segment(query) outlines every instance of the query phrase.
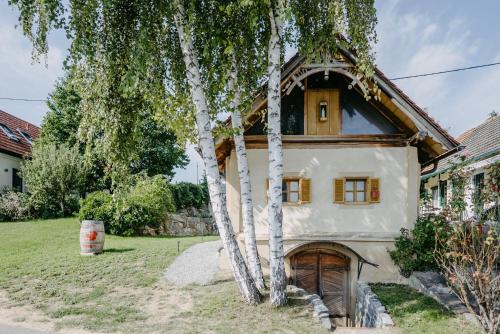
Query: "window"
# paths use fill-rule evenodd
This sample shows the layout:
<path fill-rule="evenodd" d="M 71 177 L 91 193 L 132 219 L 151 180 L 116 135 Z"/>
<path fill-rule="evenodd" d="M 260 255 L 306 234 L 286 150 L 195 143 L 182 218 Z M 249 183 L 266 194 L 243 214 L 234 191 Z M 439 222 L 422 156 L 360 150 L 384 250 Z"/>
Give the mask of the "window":
<path fill-rule="evenodd" d="M 342 93 L 341 103 L 342 109 L 342 134 L 396 134 L 400 131 L 375 108 L 360 95 L 353 91 L 347 90 L 343 90 Z"/>
<path fill-rule="evenodd" d="M 27 142 L 31 145 L 33 144 L 33 139 L 30 134 L 29 134 L 26 132 L 19 129 L 17 129 L 17 130 Z"/>
<path fill-rule="evenodd" d="M 293 177 L 284 177 L 282 183 L 282 202 L 292 204 L 300 204 L 309 203 L 311 200 L 311 181 L 309 178 Z M 267 187 L 269 187 L 269 180 L 267 180 Z"/>
<path fill-rule="evenodd" d="M 12 171 L 12 188 L 17 190 L 18 191 L 22 192 L 23 188 L 23 181 L 21 177 L 19 175 L 19 170 L 15 168 L 13 168 Z"/>
<path fill-rule="evenodd" d="M 440 208 L 444 208 L 446 206 L 447 202 L 447 181 L 439 181 L 439 206 Z"/>
<path fill-rule="evenodd" d="M 378 203 L 381 201 L 380 188 L 380 178 L 356 177 L 348 177 L 346 178 L 340 178 L 334 179 L 334 203 L 343 204 L 359 204 Z"/>
<path fill-rule="evenodd" d="M 282 201 L 285 203 L 298 203 L 300 198 L 299 183 L 299 179 L 284 179 L 282 185 Z"/>
<path fill-rule="evenodd" d="M 345 202 L 365 202 L 367 201 L 366 197 L 367 181 L 366 179 L 346 179 L 345 184 Z"/>
<path fill-rule="evenodd" d="M 439 206 L 439 190 L 438 186 L 436 186 L 431 188 L 432 204 L 434 208 L 438 208 Z"/>
<path fill-rule="evenodd" d="M 478 214 L 482 211 L 483 207 L 482 194 L 484 187 L 484 173 L 480 173 L 473 176 L 473 187 L 474 185 L 473 198 L 474 210 L 476 214 Z"/>
<path fill-rule="evenodd" d="M 0 123 L 0 128 L 8 138 L 12 140 L 19 141 L 19 139 L 9 127 L 4 124 Z"/>

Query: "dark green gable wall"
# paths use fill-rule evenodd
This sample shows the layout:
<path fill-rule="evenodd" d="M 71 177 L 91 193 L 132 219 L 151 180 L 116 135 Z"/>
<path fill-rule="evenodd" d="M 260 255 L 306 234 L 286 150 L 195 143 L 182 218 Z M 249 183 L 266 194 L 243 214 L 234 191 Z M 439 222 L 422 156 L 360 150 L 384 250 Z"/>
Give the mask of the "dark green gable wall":
<path fill-rule="evenodd" d="M 324 80 L 323 73 L 319 73 L 307 78 L 307 87 L 310 89 L 318 89 L 337 88 L 341 91 L 340 96 L 342 115 L 342 121 L 341 134 L 394 134 L 399 133 L 398 129 L 383 116 L 369 103 L 364 98 L 364 97 L 353 89 L 348 89 L 348 84 L 344 78 L 331 72 L 328 80 Z M 290 94 L 282 96 L 281 117 L 281 131 L 283 135 L 304 135 L 304 93 L 300 88 L 295 87 Z M 245 135 L 261 135 L 266 134 L 265 127 L 265 121 L 260 120 L 246 130 Z"/>

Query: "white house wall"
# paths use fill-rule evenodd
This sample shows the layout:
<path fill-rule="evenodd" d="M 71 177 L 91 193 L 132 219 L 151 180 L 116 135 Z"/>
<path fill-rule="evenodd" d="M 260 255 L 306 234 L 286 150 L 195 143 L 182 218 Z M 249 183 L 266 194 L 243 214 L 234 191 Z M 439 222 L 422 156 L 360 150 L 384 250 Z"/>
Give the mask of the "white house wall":
<path fill-rule="evenodd" d="M 413 147 L 372 147 L 359 148 L 343 147 L 284 149 L 284 164 L 285 176 L 299 176 L 311 179 L 311 203 L 299 205 L 283 205 L 283 228 L 286 252 L 306 242 L 319 241 L 330 241 L 346 245 L 369 261 L 379 264 L 379 270 L 365 265 L 361 278 L 368 281 L 399 281 L 400 277 L 386 250 L 393 247 L 394 238 L 399 235 L 402 227 L 412 228 L 417 216 L 420 169 L 417 157 L 417 149 Z M 250 149 L 248 153 L 253 194 L 256 231 L 261 258 L 268 259 L 267 238 L 267 216 L 266 183 L 268 172 L 268 149 Z M 366 204 L 333 204 L 333 179 L 348 176 L 358 176 L 375 177 L 380 179 L 380 203 Z M 239 204 L 239 185 L 236 166 L 235 152 L 226 161 L 226 175 L 229 213 L 237 234 L 242 232 L 241 219 Z"/>
<path fill-rule="evenodd" d="M 13 168 L 20 170 L 21 163 L 22 159 L 17 157 L 11 156 L 0 152 L 0 188 L 2 189 L 7 187 L 10 188 L 12 187 L 13 173 Z"/>

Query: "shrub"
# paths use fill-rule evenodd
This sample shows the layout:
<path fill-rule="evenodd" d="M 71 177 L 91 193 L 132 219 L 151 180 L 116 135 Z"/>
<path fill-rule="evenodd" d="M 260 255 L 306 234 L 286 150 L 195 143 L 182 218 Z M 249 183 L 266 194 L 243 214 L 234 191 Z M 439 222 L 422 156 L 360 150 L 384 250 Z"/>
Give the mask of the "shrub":
<path fill-rule="evenodd" d="M 5 192 L 1 194 L 0 199 L 0 221 L 9 221 L 22 220 L 30 218 L 30 214 L 29 197 L 27 194 L 16 191 L 11 190 Z"/>
<path fill-rule="evenodd" d="M 79 220 L 96 220 L 103 221 L 105 226 L 106 232 L 109 232 L 109 228 L 111 223 L 114 216 L 114 208 L 112 196 L 105 192 L 101 191 L 97 191 L 89 194 L 86 198 L 81 200 L 80 203 Z"/>
<path fill-rule="evenodd" d="M 206 183 L 203 183 L 199 185 L 196 185 L 192 183 L 184 182 L 171 185 L 171 188 L 177 210 L 192 207 L 201 208 L 207 205 L 209 200 L 208 191 Z"/>
<path fill-rule="evenodd" d="M 165 179 L 162 176 L 158 175 L 153 177 L 139 177 L 135 185 L 125 192 L 117 196 L 116 206 L 114 218 L 111 223 L 109 229 L 111 234 L 128 235 L 132 235 L 138 233 L 144 226 L 155 227 L 157 228 L 168 212 L 175 212 L 175 207 L 169 187 Z"/>
<path fill-rule="evenodd" d="M 436 248 L 436 234 L 444 236 L 448 230 L 448 224 L 443 216 L 429 214 L 418 218 L 413 230 L 409 230 L 405 228 L 401 228 L 401 235 L 395 240 L 395 250 L 389 252 L 391 258 L 400 269 L 401 274 L 408 278 L 413 271 L 417 271 L 436 270 L 438 267 L 434 257 L 434 253 Z"/>
<path fill-rule="evenodd" d="M 85 177 L 85 170 L 83 159 L 80 155 L 76 146 L 71 148 L 65 145 L 56 146 L 55 144 L 46 144 L 38 143 L 34 146 L 31 159 L 23 161 L 21 172 L 31 195 L 30 202 L 37 214 L 43 217 L 51 217 L 66 216 L 71 214 L 77 210 L 79 197 Z"/>

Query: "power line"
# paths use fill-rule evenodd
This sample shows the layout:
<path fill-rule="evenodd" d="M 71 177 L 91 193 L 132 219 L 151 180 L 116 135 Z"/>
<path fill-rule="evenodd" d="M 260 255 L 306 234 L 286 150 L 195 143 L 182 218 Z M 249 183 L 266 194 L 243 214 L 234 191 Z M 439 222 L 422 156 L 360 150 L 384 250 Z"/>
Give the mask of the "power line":
<path fill-rule="evenodd" d="M 479 65 L 466 67 L 453 69 L 449 70 L 434 72 L 427 73 L 414 75 L 405 76 L 401 77 L 391 78 L 392 81 L 406 79 L 438 75 L 447 73 L 456 72 L 474 69 L 500 65 L 500 62 L 493 63 Z M 45 102 L 48 100 L 36 99 L 22 98 L 0 97 L 0 100 L 20 101 L 29 102 Z"/>
<path fill-rule="evenodd" d="M 0 97 L 0 100 L 20 101 L 31 102 L 46 102 L 47 100 L 38 99 L 20 98 L 2 97 Z"/>
<path fill-rule="evenodd" d="M 500 62 L 495 62 L 497 63 L 492 63 L 473 66 L 460 68 L 436 72 L 427 73 L 423 74 L 412 75 L 400 77 L 398 77 L 390 79 L 391 80 L 397 80 L 413 78 L 429 76 L 442 74 L 454 72 L 462 71 L 479 68 L 487 67 L 491 66 L 500 65 Z"/>

